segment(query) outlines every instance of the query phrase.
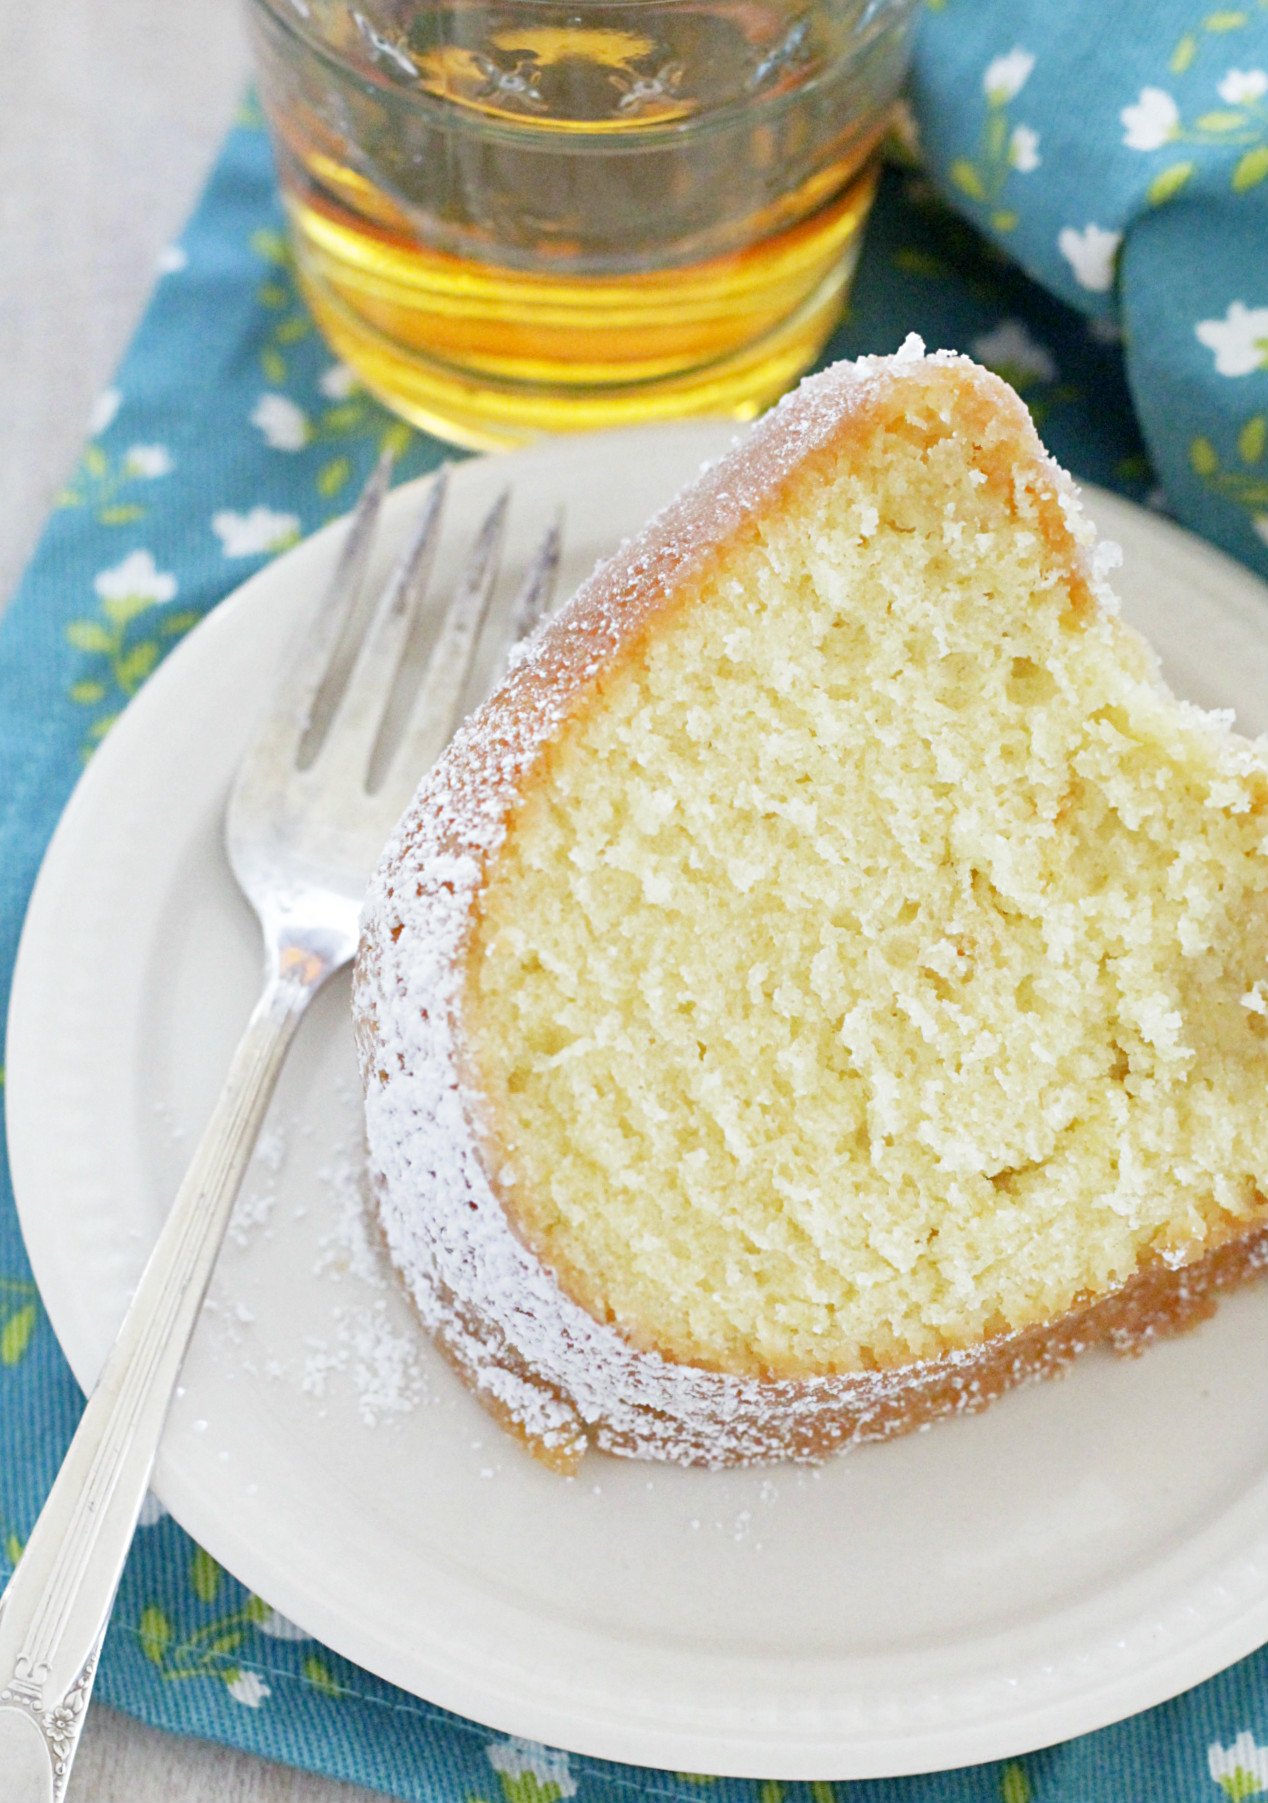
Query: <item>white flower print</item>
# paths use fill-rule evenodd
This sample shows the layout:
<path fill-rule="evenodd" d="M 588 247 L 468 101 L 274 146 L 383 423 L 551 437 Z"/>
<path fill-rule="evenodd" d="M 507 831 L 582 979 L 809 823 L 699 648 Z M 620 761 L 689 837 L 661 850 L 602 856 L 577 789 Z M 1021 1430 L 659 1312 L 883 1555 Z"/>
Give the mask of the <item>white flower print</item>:
<path fill-rule="evenodd" d="M 212 529 L 221 542 L 222 554 L 228 558 L 257 556 L 277 552 L 295 543 L 300 534 L 300 521 L 297 515 L 277 512 L 259 504 L 244 514 L 222 509 L 212 517 Z"/>
<path fill-rule="evenodd" d="M 1092 292 L 1108 292 L 1113 285 L 1115 261 L 1122 238 L 1122 232 L 1104 229 L 1092 222 L 1080 230 L 1070 227 L 1063 228 L 1058 236 L 1058 248 L 1069 264 L 1080 286 Z"/>
<path fill-rule="evenodd" d="M 118 389 L 108 388 L 99 395 L 90 412 L 88 426 L 90 437 L 96 438 L 107 430 L 118 412 L 122 397 Z"/>
<path fill-rule="evenodd" d="M 166 447 L 160 444 L 148 445 L 138 444 L 129 448 L 124 455 L 124 470 L 129 475 L 150 479 L 163 476 L 172 470 L 172 461 Z"/>
<path fill-rule="evenodd" d="M 1231 68 L 1218 85 L 1219 97 L 1229 105 L 1237 105 L 1258 100 L 1268 93 L 1268 71 L 1257 68 L 1244 71 Z"/>
<path fill-rule="evenodd" d="M 1048 383 L 1057 377 L 1057 369 L 1049 350 L 1031 336 L 1022 320 L 1007 318 L 990 331 L 975 338 L 971 346 L 973 356 L 988 367 L 1011 378 L 1031 377 Z"/>
<path fill-rule="evenodd" d="M 1015 97 L 1024 86 L 1035 66 L 1035 56 L 1020 47 L 1015 47 L 1011 51 L 992 60 L 983 74 L 983 89 L 992 105 L 1004 105 Z"/>
<path fill-rule="evenodd" d="M 1176 135 L 1179 119 L 1178 109 L 1172 96 L 1164 90 L 1154 87 L 1144 87 L 1135 104 L 1122 108 L 1120 119 L 1124 127 L 1124 144 L 1129 148 L 1142 151 L 1152 151 L 1160 148 Z"/>
<path fill-rule="evenodd" d="M 240 1704 L 253 1709 L 258 1708 L 272 1693 L 267 1683 L 254 1672 L 238 1671 L 227 1683 L 227 1689 L 230 1696 Z"/>
<path fill-rule="evenodd" d="M 311 430 L 306 414 L 294 401 L 279 393 L 265 392 L 259 399 L 251 415 L 251 421 L 261 432 L 266 442 L 271 448 L 292 452 L 301 450 L 308 442 Z"/>
<path fill-rule="evenodd" d="M 167 246 L 160 252 L 156 261 L 156 272 L 161 275 L 179 272 L 187 266 L 188 259 L 185 250 L 178 244 L 172 244 Z"/>
<path fill-rule="evenodd" d="M 297 1642 L 311 1639 L 310 1635 L 291 1620 L 270 1607 L 267 1614 L 261 1618 L 257 1624 L 261 1632 L 273 1639 L 288 1642 Z"/>
<path fill-rule="evenodd" d="M 152 1491 L 147 1491 L 137 1518 L 139 1528 L 147 1528 L 158 1524 L 168 1513 L 164 1505 Z"/>
<path fill-rule="evenodd" d="M 1242 1731 L 1231 1745 L 1226 1747 L 1215 1741 L 1208 1748 L 1208 1768 L 1212 1779 L 1223 1788 L 1234 1803 L 1268 1789 L 1268 1747 L 1259 1746 L 1250 1732 Z"/>
<path fill-rule="evenodd" d="M 157 570 L 152 554 L 147 550 L 138 550 L 131 553 L 118 565 L 99 573 L 94 580 L 94 590 L 104 600 L 131 600 L 164 603 L 171 600 L 178 590 L 175 575 Z"/>
<path fill-rule="evenodd" d="M 360 386 L 360 382 L 354 370 L 346 364 L 336 363 L 326 369 L 319 379 L 318 387 L 324 397 L 337 401 L 347 400 Z"/>
<path fill-rule="evenodd" d="M 1256 535 L 1268 546 L 1268 514 L 1260 514 L 1253 517 L 1251 523 Z"/>
<path fill-rule="evenodd" d="M 553 1787 L 561 1798 L 570 1798 L 577 1792 L 577 1781 L 572 1773 L 568 1754 L 562 1750 L 547 1747 L 533 1741 L 514 1737 L 489 1744 L 486 1754 L 493 1769 L 507 1778 L 518 1778 L 530 1773 L 540 1785 Z"/>
<path fill-rule="evenodd" d="M 1224 320 L 1203 320 L 1196 325 L 1195 334 L 1200 342 L 1215 353 L 1215 368 L 1220 375 L 1231 378 L 1243 376 L 1268 367 L 1268 306 L 1248 308 L 1239 300 L 1230 305 Z"/>
<path fill-rule="evenodd" d="M 1039 133 L 1032 128 L 1021 123 L 1013 129 L 1009 143 L 1009 161 L 1012 167 L 1022 173 L 1030 173 L 1040 166 L 1041 159 L 1038 153 Z"/>

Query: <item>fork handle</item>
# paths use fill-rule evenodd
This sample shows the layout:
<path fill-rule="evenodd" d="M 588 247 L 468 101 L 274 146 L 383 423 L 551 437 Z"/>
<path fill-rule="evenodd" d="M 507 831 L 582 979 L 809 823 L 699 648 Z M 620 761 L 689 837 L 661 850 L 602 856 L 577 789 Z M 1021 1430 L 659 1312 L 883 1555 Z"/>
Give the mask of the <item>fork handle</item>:
<path fill-rule="evenodd" d="M 7 1803 L 58 1803 L 63 1795 L 94 1679 L 109 1614 L 147 1488 L 166 1415 L 236 1197 L 285 1055 L 302 1013 L 331 968 L 312 952 L 284 950 L 235 1051 L 226 1080 L 43 1509 L 0 1601 L 0 1788 Z"/>

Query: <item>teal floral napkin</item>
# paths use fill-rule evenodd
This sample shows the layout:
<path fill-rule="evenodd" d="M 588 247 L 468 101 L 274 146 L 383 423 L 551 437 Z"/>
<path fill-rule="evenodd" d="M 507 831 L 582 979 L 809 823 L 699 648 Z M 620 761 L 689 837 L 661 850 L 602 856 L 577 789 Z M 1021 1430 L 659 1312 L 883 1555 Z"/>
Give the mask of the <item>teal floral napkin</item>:
<path fill-rule="evenodd" d="M 112 389 L 100 399 L 87 441 L 18 594 L 0 622 L 0 1009 L 3 1013 L 22 916 L 41 855 L 76 778 L 117 715 L 176 641 L 247 574 L 345 507 L 385 441 L 398 446 L 402 478 L 434 466 L 443 449 L 388 418 L 326 352 L 297 299 L 283 246 L 267 141 L 252 109 L 232 132 L 198 214 L 161 262 L 155 297 Z M 706 1794 L 723 1803 L 1089 1803 L 1089 1799 L 1247 1799 L 1268 1791 L 1268 1655 L 1259 1654 L 1188 1695 L 1120 1726 L 1005 1764 L 901 1781 L 802 1787 L 640 1771 L 511 1739 L 404 1695 L 324 1648 L 235 1581 L 153 1504 L 146 1511 L 118 1599 L 98 1686 L 102 1699 L 166 1729 L 206 1736 L 420 1803 L 615 1803 L 628 1794 L 683 1803 Z M 1146 501 L 1163 500 L 1131 407 L 1137 373 L 1109 326 L 1108 293 L 1069 277 L 1058 299 L 940 202 L 920 173 L 886 177 L 848 316 L 827 355 L 893 350 L 911 328 L 935 345 L 958 345 L 1004 373 L 1024 394 L 1052 448 L 1076 473 Z M 5 1168 L 0 1171 L 0 1579 L 12 1569 L 82 1406 L 29 1277 Z M 1055 159 L 1054 129 L 1028 103 L 1041 95 L 1040 33 L 985 37 L 986 0 L 951 0 L 929 23 L 969 69 L 988 148 L 954 149 L 979 172 L 957 188 L 996 239 L 1024 244 L 1020 187 Z M 1185 326 L 1202 358 L 1245 363 L 1233 300 L 1257 306 L 1253 261 L 1220 309 L 1193 315 L 1220 327 L 1212 346 Z M 1209 474 L 1259 467 L 1254 434 L 1228 437 L 1214 409 L 1193 430 L 1212 447 Z M 1110 231 L 1111 215 L 1080 210 L 1057 229 L 1078 231 L 1083 273 L 1097 273 L 1088 224 Z M 1220 32 L 1197 24 L 1196 80 Z M 987 155 L 1002 115 L 1011 171 Z M 1183 405 L 1198 407 L 1202 361 L 1191 364 Z M 1252 392 L 1263 374 L 1221 376 L 1230 392 Z M 983 90 L 981 72 L 998 55 L 1006 60 Z M 930 146 L 949 132 L 930 115 Z M 963 193 L 974 178 L 989 201 Z M 1015 210 L 1016 228 L 989 216 Z"/>
<path fill-rule="evenodd" d="M 1268 7 L 1260 0 L 1232 6 L 1179 0 L 930 0 L 919 33 L 912 92 L 921 146 L 942 193 L 965 217 L 1049 290 L 1088 317 L 1095 330 L 1122 336 L 1127 380 L 1145 444 L 1170 506 L 1183 522 L 1268 573 Z"/>

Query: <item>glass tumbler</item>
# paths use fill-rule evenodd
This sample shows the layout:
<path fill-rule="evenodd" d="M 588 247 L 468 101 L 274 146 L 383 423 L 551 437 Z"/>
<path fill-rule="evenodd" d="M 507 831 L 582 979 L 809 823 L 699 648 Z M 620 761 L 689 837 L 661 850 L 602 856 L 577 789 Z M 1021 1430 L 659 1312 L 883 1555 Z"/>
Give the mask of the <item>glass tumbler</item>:
<path fill-rule="evenodd" d="M 263 105 L 275 143 L 299 279 L 324 335 L 373 392 L 406 418 L 457 443 L 490 449 L 541 434 L 704 413 L 750 417 L 774 399 L 816 355 L 838 316 L 876 180 L 876 152 L 905 69 L 914 0 L 366 0 L 248 0 Z"/>

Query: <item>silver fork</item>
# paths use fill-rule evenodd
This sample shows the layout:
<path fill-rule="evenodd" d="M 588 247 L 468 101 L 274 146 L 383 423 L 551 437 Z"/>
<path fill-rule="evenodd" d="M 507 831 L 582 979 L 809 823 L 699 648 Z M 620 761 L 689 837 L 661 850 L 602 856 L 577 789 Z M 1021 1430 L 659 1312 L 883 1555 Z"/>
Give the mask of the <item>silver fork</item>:
<path fill-rule="evenodd" d="M 6 1803 L 61 1803 L 78 1743 L 114 1596 L 151 1474 L 167 1410 L 243 1176 L 288 1047 L 306 1008 L 326 980 L 354 956 L 361 897 L 372 865 L 414 785 L 452 733 L 496 580 L 508 503 L 504 493 L 483 523 L 437 633 L 384 779 L 372 785 L 390 700 L 415 633 L 439 535 L 446 473 L 439 473 L 386 587 L 370 609 L 358 606 L 391 469 L 385 458 L 369 481 L 349 526 L 331 588 L 236 777 L 226 810 L 225 839 L 231 865 L 262 926 L 265 954 L 264 988 L 232 1060 L 225 1083 L 42 1512 L 0 1602 L 0 1794 Z M 511 631 L 524 632 L 536 622 L 553 589 L 559 554 L 558 523 L 547 532 L 510 611 Z"/>

